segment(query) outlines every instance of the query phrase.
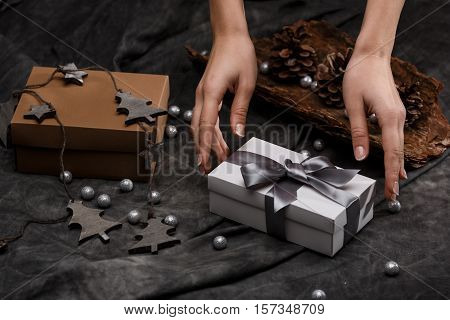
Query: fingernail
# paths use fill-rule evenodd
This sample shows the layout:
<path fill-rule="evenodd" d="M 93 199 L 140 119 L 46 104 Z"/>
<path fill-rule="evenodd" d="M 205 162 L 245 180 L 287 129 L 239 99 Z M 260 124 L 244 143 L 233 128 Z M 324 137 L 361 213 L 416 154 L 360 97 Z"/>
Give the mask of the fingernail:
<path fill-rule="evenodd" d="M 199 167 L 202 163 L 202 158 L 200 154 L 198 154 L 197 159 L 197 167 Z"/>
<path fill-rule="evenodd" d="M 399 185 L 397 181 L 395 181 L 393 185 L 393 193 L 397 196 L 399 196 Z"/>
<path fill-rule="evenodd" d="M 405 179 L 408 179 L 408 177 L 405 169 L 403 167 L 402 172 L 402 174 Z"/>
<path fill-rule="evenodd" d="M 366 156 L 365 151 L 363 146 L 358 146 L 354 149 L 354 153 L 356 160 L 361 161 L 362 159 L 363 161 Z"/>
<path fill-rule="evenodd" d="M 243 137 L 244 137 L 244 125 L 242 124 L 238 124 L 237 123 L 235 132 L 238 136 Z"/>

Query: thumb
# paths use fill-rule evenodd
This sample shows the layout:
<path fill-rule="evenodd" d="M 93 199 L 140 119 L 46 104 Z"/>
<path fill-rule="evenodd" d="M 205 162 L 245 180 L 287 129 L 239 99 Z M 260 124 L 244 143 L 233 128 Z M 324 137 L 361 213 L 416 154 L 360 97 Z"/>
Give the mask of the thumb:
<path fill-rule="evenodd" d="M 231 110 L 230 122 L 233 133 L 243 138 L 245 134 L 245 126 L 247 113 L 250 100 L 253 92 L 254 86 L 247 82 L 242 82 L 244 83 L 239 83 L 232 105 Z"/>

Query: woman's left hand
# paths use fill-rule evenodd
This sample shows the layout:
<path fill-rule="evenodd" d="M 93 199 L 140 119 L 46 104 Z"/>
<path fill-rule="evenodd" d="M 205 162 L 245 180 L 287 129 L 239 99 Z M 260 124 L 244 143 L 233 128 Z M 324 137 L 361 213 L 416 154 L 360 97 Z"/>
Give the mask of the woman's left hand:
<path fill-rule="evenodd" d="M 394 200 L 399 194 L 399 178 L 406 179 L 407 177 L 404 167 L 404 135 L 403 131 L 405 119 L 405 109 L 397 91 L 390 66 L 390 56 L 382 57 L 375 55 L 360 55 L 355 50 L 347 67 L 343 82 L 343 95 L 351 126 L 352 140 L 355 158 L 360 161 L 365 159 L 369 152 L 369 139 L 367 123 L 367 115 L 375 113 L 382 131 L 382 142 L 384 153 L 385 181 L 385 198 Z"/>

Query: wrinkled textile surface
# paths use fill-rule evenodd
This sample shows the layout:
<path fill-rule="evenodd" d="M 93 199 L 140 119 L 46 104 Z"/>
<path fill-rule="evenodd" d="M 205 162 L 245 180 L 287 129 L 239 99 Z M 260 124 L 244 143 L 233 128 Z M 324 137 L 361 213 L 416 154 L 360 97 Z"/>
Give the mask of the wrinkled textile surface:
<path fill-rule="evenodd" d="M 79 229 L 68 229 L 66 223 L 28 225 L 22 238 L 9 244 L 8 249 L 0 254 L 0 297 L 9 299 L 82 298 L 182 298 L 186 299 L 233 298 L 254 299 L 263 298 L 306 299 L 316 287 L 325 290 L 329 298 L 383 299 L 388 298 L 445 298 L 450 296 L 449 203 L 448 197 L 450 170 L 448 158 L 442 158 L 415 172 L 410 172 L 410 183 L 401 188 L 402 213 L 390 215 L 382 199 L 383 175 L 381 158 L 374 158 L 362 163 L 354 163 L 350 146 L 329 141 L 323 153 L 339 166 L 362 169 L 362 173 L 378 179 L 377 205 L 374 220 L 333 259 L 279 240 L 209 213 L 206 178 L 194 171 L 193 146 L 185 141 L 186 131 L 176 119 L 171 123 L 179 125 L 180 137 L 166 142 L 164 168 L 177 170 L 156 179 L 164 201 L 153 209 L 158 217 L 173 213 L 181 220 L 176 234 L 182 244 L 161 251 L 158 255 L 128 255 L 127 250 L 133 243 L 137 229 L 124 222 L 122 229 L 110 231 L 111 242 L 105 246 L 99 239 L 92 239 L 78 246 Z M 187 43 L 198 49 L 207 49 L 211 45 L 207 1 L 149 1 L 25 0 L 12 2 L 14 7 L 1 6 L 0 19 L 0 101 L 6 100 L 12 90 L 23 85 L 32 65 L 53 65 L 73 61 L 80 67 L 96 64 L 119 71 L 170 74 L 171 102 L 187 109 L 194 105 L 194 89 L 200 77 L 186 57 L 183 45 Z M 447 1 L 423 1 L 407 1 L 401 20 L 394 54 L 417 65 L 419 69 L 441 80 L 447 88 L 442 93 L 441 100 L 448 118 L 450 76 L 448 60 L 449 47 L 449 6 L 434 10 Z M 21 174 L 14 171 L 14 150 L 0 149 L 0 238 L 16 235 L 27 220 L 43 221 L 67 217 L 65 192 L 55 177 Z M 267 35 L 298 19 L 325 19 L 356 36 L 363 17 L 365 1 L 280 1 L 247 1 L 246 12 L 252 36 Z M 87 184 L 112 196 L 114 205 L 104 213 L 106 219 L 122 219 L 128 211 L 145 205 L 146 184 L 140 183 L 131 194 L 120 194 L 114 181 L 75 179 L 69 187 L 75 192 Z M 283 138 L 288 124 L 300 127 L 300 123 L 288 115 L 275 118 L 267 129 L 261 130 L 260 126 L 277 115 L 277 111 L 254 101 L 249 114 L 249 131 L 265 139 L 273 141 L 271 133 L 280 131 Z M 388 278 L 383 273 L 383 265 L 389 259 L 397 261 L 403 268 L 398 278 Z M 227 250 L 215 251 L 210 241 L 217 234 L 225 235 L 229 242 Z M 225 124 L 229 114 L 229 99 L 225 100 L 221 116 Z M 319 134 L 313 131 L 306 144 L 310 149 L 311 141 Z M 229 139 L 235 149 L 243 141 Z M 293 148 L 292 140 L 285 140 L 285 146 Z"/>

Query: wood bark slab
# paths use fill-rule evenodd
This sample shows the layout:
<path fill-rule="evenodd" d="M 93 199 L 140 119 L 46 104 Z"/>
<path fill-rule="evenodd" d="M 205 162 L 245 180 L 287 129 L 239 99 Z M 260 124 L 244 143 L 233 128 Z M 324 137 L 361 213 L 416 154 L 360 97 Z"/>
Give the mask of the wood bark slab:
<path fill-rule="evenodd" d="M 392 56 L 391 65 L 396 83 L 411 83 L 420 82 L 420 90 L 423 103 L 422 114 L 412 127 L 405 127 L 404 148 L 406 165 L 415 168 L 423 166 L 426 162 L 443 154 L 450 143 L 450 126 L 439 105 L 438 96 L 443 87 L 439 81 L 418 71 L 416 66 Z M 344 114 L 344 110 L 327 107 L 318 96 L 309 89 L 304 89 L 297 84 L 281 83 L 276 81 L 269 75 L 259 74 L 255 91 L 255 95 L 277 108 L 287 109 L 296 116 L 315 125 L 318 129 L 334 137 L 351 141 L 350 123 Z M 304 41 L 316 50 L 318 61 L 324 61 L 327 54 L 334 52 L 345 52 L 347 48 L 354 46 L 354 41 L 349 35 L 322 21 L 307 21 L 299 20 L 293 26 L 303 25 L 311 36 Z M 253 39 L 255 47 L 258 63 L 269 60 L 273 41 L 270 38 Z M 372 152 L 382 152 L 381 132 L 377 124 L 369 124 L 370 143 Z M 186 48 L 191 59 L 195 65 L 202 67 L 206 65 L 208 57 L 202 55 L 188 46 Z"/>

